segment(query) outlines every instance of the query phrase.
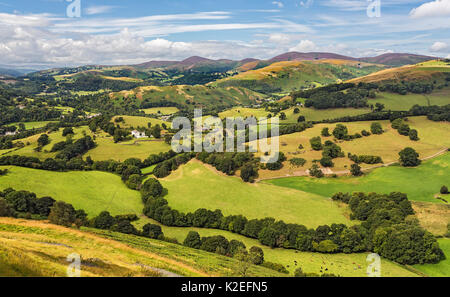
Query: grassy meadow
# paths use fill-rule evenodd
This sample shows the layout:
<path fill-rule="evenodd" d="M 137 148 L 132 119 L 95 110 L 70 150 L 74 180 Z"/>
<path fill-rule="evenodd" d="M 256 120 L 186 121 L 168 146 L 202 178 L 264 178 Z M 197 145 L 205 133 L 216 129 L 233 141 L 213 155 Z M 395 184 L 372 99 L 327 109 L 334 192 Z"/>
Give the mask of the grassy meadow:
<path fill-rule="evenodd" d="M 224 215 L 245 215 L 248 219 L 271 217 L 290 223 L 296 223 L 311 227 L 316 227 L 324 224 L 337 223 L 352 224 L 345 216 L 347 208 L 318 195 L 295 190 L 291 190 L 264 184 L 252 184 L 244 183 L 240 178 L 224 176 L 213 169 L 204 165 L 198 161 L 192 161 L 186 165 L 182 166 L 168 177 L 160 180 L 163 186 L 169 190 L 166 198 L 170 206 L 180 211 L 187 212 L 194 211 L 200 208 L 206 208 L 212 210 L 221 209 Z"/>
<path fill-rule="evenodd" d="M 56 200 L 64 201 L 71 204 L 78 209 L 84 209 L 90 217 L 98 215 L 102 211 L 109 211 L 112 215 L 125 214 L 141 214 L 143 207 L 139 192 L 128 189 L 119 176 L 109 173 L 93 171 L 56 172 L 9 166 L 1 166 L 0 168 L 9 170 L 8 174 L 0 177 L 0 189 L 13 188 L 17 190 L 24 190 L 36 193 L 38 197 L 50 196 Z"/>
<path fill-rule="evenodd" d="M 411 141 L 408 137 L 400 135 L 396 130 L 392 128 L 389 121 L 379 121 L 385 131 L 382 135 L 373 135 L 350 141 L 338 141 L 337 143 L 345 153 L 346 157 L 333 160 L 335 165 L 331 170 L 338 173 L 348 170 L 353 162 L 347 157 L 347 153 L 362 155 L 373 155 L 382 157 L 385 164 L 397 162 L 399 157 L 398 153 L 406 147 L 412 147 L 419 153 L 421 158 L 429 157 L 450 147 L 450 123 L 429 121 L 424 117 L 411 117 L 408 121 L 410 127 L 418 130 L 420 141 Z M 322 151 L 316 151 L 312 150 L 309 140 L 314 137 L 320 136 L 323 128 L 328 127 L 331 133 L 337 124 L 319 124 L 302 132 L 280 136 L 278 139 L 280 144 L 280 151 L 284 153 L 288 159 L 297 158 L 302 158 L 308 161 L 303 167 L 295 167 L 286 162 L 284 167 L 278 171 L 260 170 L 260 178 L 264 179 L 278 177 L 304 175 L 306 170 L 311 167 L 314 160 L 318 160 L 322 158 Z M 370 131 L 371 122 L 353 122 L 349 123 L 342 123 L 349 128 L 349 134 L 361 133 L 362 130 Z M 321 137 L 323 143 L 327 140 L 333 140 L 333 136 L 328 137 Z M 361 164 L 361 168 L 371 168 L 375 165 Z M 298 148 L 301 144 L 304 148 L 302 149 Z"/>
<path fill-rule="evenodd" d="M 426 161 L 417 168 L 406 168 L 399 166 L 393 166 L 376 169 L 362 177 L 351 177 L 347 176 L 335 178 L 328 178 L 318 179 L 307 177 L 292 177 L 269 180 L 265 181 L 264 183 L 300 190 L 305 192 L 312 193 L 326 197 L 330 197 L 334 194 L 340 192 L 375 192 L 379 193 L 402 192 L 407 193 L 410 200 L 417 201 L 442 203 L 434 196 L 439 193 L 441 186 L 445 185 L 450 186 L 449 174 L 450 158 L 450 154 L 448 153 L 439 157 Z"/>
<path fill-rule="evenodd" d="M 350 254 L 323 254 L 307 252 L 302 252 L 293 250 L 276 248 L 274 249 L 261 245 L 258 240 L 245 237 L 241 235 L 226 231 L 221 230 L 198 228 L 186 228 L 161 226 L 165 235 L 172 238 L 176 238 L 179 242 L 183 242 L 189 231 L 197 231 L 202 237 L 222 235 L 229 240 L 238 240 L 244 243 L 248 249 L 253 246 L 259 246 L 264 252 L 264 257 L 266 261 L 279 263 L 285 266 L 292 276 L 295 270 L 300 267 L 306 272 L 314 273 L 327 272 L 346 277 L 362 277 L 366 276 L 366 271 L 367 263 L 366 261 L 367 253 Z M 401 276 L 405 277 L 416 276 L 418 275 L 409 271 L 400 265 L 384 259 L 382 259 L 382 276 L 389 277 L 397 277 Z M 160 224 L 150 219 L 150 223 Z"/>
<path fill-rule="evenodd" d="M 167 125 L 167 127 L 170 127 L 170 123 L 157 119 L 144 117 L 134 116 L 116 116 L 111 120 L 114 122 L 116 118 L 121 117 L 124 119 L 124 122 L 116 123 L 119 124 L 121 127 L 128 128 L 132 127 L 137 128 L 138 126 L 143 127 L 147 127 L 148 123 L 151 123 L 152 125 L 153 126 L 157 124 L 161 126 L 162 126 L 163 123 Z"/>
<path fill-rule="evenodd" d="M 141 110 L 145 112 L 145 114 L 158 115 L 170 115 L 178 112 L 180 110 L 176 107 L 158 107 L 154 108 L 150 108 Z"/>
<path fill-rule="evenodd" d="M 415 105 L 426 106 L 436 105 L 441 106 L 445 105 L 450 104 L 450 89 L 444 89 L 442 90 L 437 90 L 430 94 L 413 94 L 403 95 L 392 93 L 384 92 L 377 94 L 377 99 L 369 99 L 369 104 L 374 104 L 379 103 L 384 104 L 386 110 L 401 111 L 406 111 L 410 109 Z"/>

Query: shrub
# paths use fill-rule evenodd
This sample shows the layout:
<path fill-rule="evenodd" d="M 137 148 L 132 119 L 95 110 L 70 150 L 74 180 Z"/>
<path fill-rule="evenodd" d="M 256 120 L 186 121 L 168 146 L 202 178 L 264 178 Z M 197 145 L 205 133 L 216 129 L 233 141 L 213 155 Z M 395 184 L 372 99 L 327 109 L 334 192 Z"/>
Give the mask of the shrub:
<path fill-rule="evenodd" d="M 318 135 L 317 137 L 314 137 L 310 139 L 311 148 L 314 150 L 319 151 L 323 149 L 323 145 L 322 144 L 321 139 Z"/>
<path fill-rule="evenodd" d="M 419 155 L 413 148 L 407 147 L 399 153 L 400 159 L 400 164 L 405 167 L 413 167 L 417 166 L 421 164 L 421 160 L 419 159 Z"/>
<path fill-rule="evenodd" d="M 151 224 L 147 224 L 143 226 L 143 233 L 142 231 L 143 236 L 148 237 L 153 239 L 157 239 L 165 237 L 160 226 L 159 225 Z"/>
<path fill-rule="evenodd" d="M 288 274 L 289 274 L 289 272 L 282 264 L 270 262 L 265 262 L 260 265 L 269 269 L 274 270 L 281 273 Z"/>
<path fill-rule="evenodd" d="M 379 135 L 384 133 L 382 132 L 384 132 L 382 127 L 380 123 L 379 122 L 375 122 L 371 124 L 371 132 L 372 134 L 376 134 Z"/>
<path fill-rule="evenodd" d="M 252 247 L 251 247 L 249 252 L 251 264 L 252 263 L 256 265 L 259 265 L 263 264 L 264 260 L 264 254 L 263 250 L 259 247 L 254 246 Z"/>

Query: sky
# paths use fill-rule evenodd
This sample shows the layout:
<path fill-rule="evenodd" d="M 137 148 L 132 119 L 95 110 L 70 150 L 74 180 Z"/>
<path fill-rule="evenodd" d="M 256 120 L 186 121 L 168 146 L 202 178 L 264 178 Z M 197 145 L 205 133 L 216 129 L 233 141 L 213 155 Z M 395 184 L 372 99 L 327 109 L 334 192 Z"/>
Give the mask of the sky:
<path fill-rule="evenodd" d="M 0 0 L 0 67 L 39 69 L 55 67 L 69 67 L 90 64 L 115 65 L 135 64 L 155 60 L 181 60 L 195 55 L 213 59 L 232 59 L 237 60 L 248 58 L 268 59 L 288 51 L 309 52 L 331 52 L 356 57 L 365 57 L 394 52 L 404 52 L 450 58 L 450 0 L 419 1 L 389 0 L 230 0 L 223 1 L 209 0 L 42 0 Z"/>

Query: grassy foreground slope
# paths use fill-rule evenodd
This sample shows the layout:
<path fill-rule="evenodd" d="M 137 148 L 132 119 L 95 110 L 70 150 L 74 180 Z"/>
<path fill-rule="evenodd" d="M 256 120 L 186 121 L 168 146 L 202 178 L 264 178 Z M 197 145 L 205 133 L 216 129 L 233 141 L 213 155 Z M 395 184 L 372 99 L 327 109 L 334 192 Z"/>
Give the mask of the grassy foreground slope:
<path fill-rule="evenodd" d="M 249 184 L 236 177 L 228 177 L 216 172 L 212 168 L 197 161 L 192 161 L 186 165 L 182 166 L 168 177 L 161 180 L 162 185 L 168 189 L 168 194 L 165 198 L 173 209 L 185 212 L 192 212 L 200 208 L 205 208 L 210 210 L 221 209 L 224 215 L 245 215 L 248 219 L 271 217 L 290 223 L 296 223 L 311 227 L 316 227 L 323 224 L 340 223 L 348 224 L 351 222 L 343 215 L 347 209 L 332 201 L 317 195 L 295 190 L 286 189 L 264 184 Z"/>
<path fill-rule="evenodd" d="M 142 213 L 143 205 L 141 201 L 140 194 L 136 191 L 128 189 L 118 176 L 108 173 L 93 171 L 55 172 L 18 167 L 8 166 L 1 166 L 0 169 L 8 169 L 8 174 L 0 177 L 0 189 L 4 189 L 9 187 L 19 190 L 24 190 L 36 193 L 38 197 L 49 196 L 57 200 L 64 201 L 72 204 L 76 209 L 83 209 L 87 212 L 89 216 L 96 216 L 102 211 L 106 210 L 115 215 L 120 214 L 138 214 Z"/>
<path fill-rule="evenodd" d="M 442 185 L 449 184 L 450 166 L 450 154 L 448 153 L 439 157 L 426 161 L 417 168 L 406 168 L 398 166 L 394 166 L 376 169 L 372 172 L 362 177 L 343 177 L 335 178 L 317 179 L 306 177 L 293 177 L 270 180 L 264 182 L 275 185 L 299 190 L 329 197 L 338 192 L 375 192 L 379 193 L 402 192 L 407 193 L 409 199 L 414 201 L 441 202 L 433 197 L 438 193 Z"/>
<path fill-rule="evenodd" d="M 165 242 L 106 231 L 87 229 L 81 231 L 48 224 L 44 222 L 20 220 L 8 218 L 0 218 L 0 276 L 66 276 L 67 267 L 69 263 L 66 259 L 69 254 L 76 253 L 81 256 L 81 276 L 117 276 L 121 277 L 136 276 L 231 276 L 235 275 L 239 262 L 230 258 Z M 277 272 L 261 267 L 252 265 L 249 270 L 249 276 L 283 276 Z"/>

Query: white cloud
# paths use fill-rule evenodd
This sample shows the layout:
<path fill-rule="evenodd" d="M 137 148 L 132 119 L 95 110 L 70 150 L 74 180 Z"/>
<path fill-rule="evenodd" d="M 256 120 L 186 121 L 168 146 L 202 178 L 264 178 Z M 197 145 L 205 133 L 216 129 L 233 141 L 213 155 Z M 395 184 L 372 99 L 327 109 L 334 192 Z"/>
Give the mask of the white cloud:
<path fill-rule="evenodd" d="M 411 10 L 410 15 L 413 18 L 437 17 L 441 17 L 450 16 L 450 0 L 436 0 L 434 1 L 425 3 L 418 7 Z"/>
<path fill-rule="evenodd" d="M 444 42 L 436 42 L 431 46 L 430 50 L 433 52 L 440 52 L 447 49 L 448 47 L 448 45 Z"/>
<path fill-rule="evenodd" d="M 446 59 L 450 59 L 450 53 L 446 58 Z"/>
<path fill-rule="evenodd" d="M 300 1 L 300 6 L 307 8 L 311 7 L 313 5 L 314 1 L 315 0 L 307 0 L 303 1 Z"/>
<path fill-rule="evenodd" d="M 284 6 L 283 2 L 277 1 L 273 1 L 272 4 L 278 6 L 279 8 L 283 8 Z"/>
<path fill-rule="evenodd" d="M 109 6 L 105 5 L 103 6 L 91 6 L 87 8 L 86 7 L 85 13 L 88 15 L 92 15 L 101 14 L 109 12 L 116 7 L 114 6 Z"/>
<path fill-rule="evenodd" d="M 317 49 L 317 47 L 315 43 L 309 40 L 302 40 L 301 42 L 294 47 L 290 48 L 289 52 L 290 51 L 305 52 L 309 52 L 313 51 Z"/>
<path fill-rule="evenodd" d="M 287 44 L 291 42 L 291 40 L 292 40 L 290 35 L 281 33 L 274 33 L 269 35 L 268 41 L 272 43 L 283 44 Z"/>

